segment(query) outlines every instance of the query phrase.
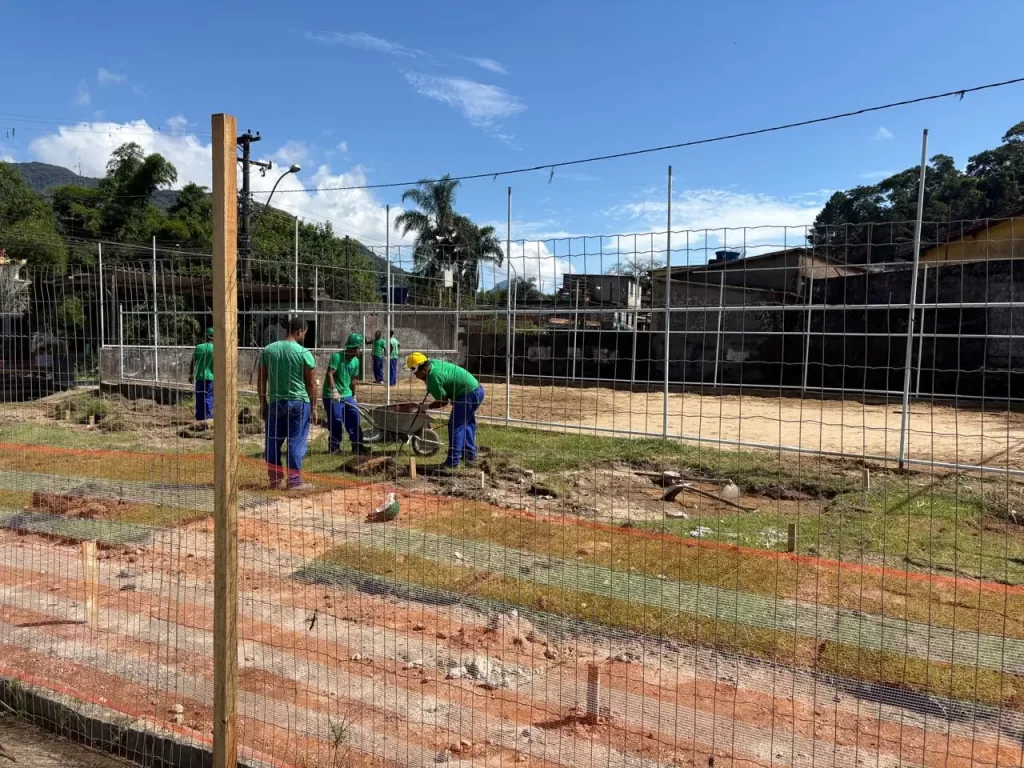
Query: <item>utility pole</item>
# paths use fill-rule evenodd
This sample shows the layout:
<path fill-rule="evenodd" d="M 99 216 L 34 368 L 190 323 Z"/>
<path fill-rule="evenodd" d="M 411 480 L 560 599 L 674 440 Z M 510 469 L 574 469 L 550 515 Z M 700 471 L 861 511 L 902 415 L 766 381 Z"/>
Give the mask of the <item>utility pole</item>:
<path fill-rule="evenodd" d="M 244 134 L 238 136 L 236 142 L 242 149 L 242 155 L 238 159 L 242 166 L 242 184 L 240 205 L 241 211 L 241 224 L 238 250 L 241 264 L 242 280 L 248 281 L 252 280 L 252 198 L 250 184 L 250 169 L 253 165 L 259 168 L 261 175 L 265 175 L 267 170 L 272 169 L 272 163 L 268 162 L 252 161 L 251 156 L 251 144 L 262 140 L 258 131 L 255 135 L 248 129 Z"/>

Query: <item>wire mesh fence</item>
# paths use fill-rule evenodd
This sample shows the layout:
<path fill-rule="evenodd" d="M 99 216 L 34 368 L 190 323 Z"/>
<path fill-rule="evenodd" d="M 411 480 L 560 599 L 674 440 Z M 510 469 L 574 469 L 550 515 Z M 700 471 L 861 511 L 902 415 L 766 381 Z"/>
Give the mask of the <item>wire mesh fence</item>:
<path fill-rule="evenodd" d="M 514 265 L 416 269 L 409 249 L 397 247 L 333 260 L 252 258 L 238 286 L 240 451 L 238 679 L 239 736 L 247 762 L 283 766 L 487 764 L 588 765 L 1021 765 L 1024 728 L 1024 551 L 1021 288 L 1013 221 L 925 225 L 916 294 L 906 256 L 912 229 L 894 226 L 820 233 L 784 227 L 508 242 Z M 209 256 L 155 244 L 149 248 L 106 243 L 76 244 L 82 256 L 72 268 L 0 264 L 5 299 L 0 474 L 0 700 L 19 712 L 120 754 L 178 765 L 203 765 L 213 732 L 213 467 L 210 389 L 213 291 Z M 415 351 L 431 362 L 413 372 L 406 362 Z"/>

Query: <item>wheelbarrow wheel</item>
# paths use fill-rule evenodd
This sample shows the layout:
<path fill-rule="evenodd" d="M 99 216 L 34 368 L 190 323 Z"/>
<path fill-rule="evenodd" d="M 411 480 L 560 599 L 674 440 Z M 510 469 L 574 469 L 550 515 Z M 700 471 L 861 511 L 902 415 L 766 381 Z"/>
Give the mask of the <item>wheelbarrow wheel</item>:
<path fill-rule="evenodd" d="M 384 434 L 382 430 L 374 426 L 363 430 L 362 435 L 363 443 L 368 444 L 375 444 L 383 441 Z"/>
<path fill-rule="evenodd" d="M 418 456 L 427 457 L 433 456 L 441 449 L 441 440 L 438 432 L 429 428 L 423 428 L 416 434 L 412 435 L 411 440 L 411 446 L 412 452 Z"/>

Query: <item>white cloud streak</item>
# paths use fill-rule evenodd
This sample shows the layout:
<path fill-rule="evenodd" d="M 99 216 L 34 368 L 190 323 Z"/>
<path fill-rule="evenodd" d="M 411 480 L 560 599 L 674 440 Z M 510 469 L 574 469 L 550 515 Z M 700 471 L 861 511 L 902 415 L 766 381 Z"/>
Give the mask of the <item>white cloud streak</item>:
<path fill-rule="evenodd" d="M 508 73 L 504 66 L 495 60 L 488 58 L 466 57 L 459 57 L 495 74 L 507 75 Z"/>
<path fill-rule="evenodd" d="M 325 45 L 337 45 L 380 53 L 397 57 L 415 58 L 424 55 L 424 52 L 407 47 L 399 43 L 374 36 L 364 32 L 347 33 L 335 32 L 326 32 L 320 33 L 306 32 L 306 39 Z"/>
<path fill-rule="evenodd" d="M 406 79 L 419 94 L 458 110 L 475 127 L 485 130 L 508 144 L 514 137 L 504 132 L 502 121 L 522 113 L 527 107 L 520 99 L 497 86 L 486 84 L 463 78 L 439 76 L 415 72 L 406 72 Z"/>
<path fill-rule="evenodd" d="M 890 140 L 894 138 L 894 134 L 884 126 L 880 126 L 873 135 L 872 138 L 877 141 Z"/>
<path fill-rule="evenodd" d="M 100 66 L 97 73 L 97 81 L 100 85 L 107 86 L 118 86 L 124 84 L 128 79 L 126 75 L 115 73 Z"/>

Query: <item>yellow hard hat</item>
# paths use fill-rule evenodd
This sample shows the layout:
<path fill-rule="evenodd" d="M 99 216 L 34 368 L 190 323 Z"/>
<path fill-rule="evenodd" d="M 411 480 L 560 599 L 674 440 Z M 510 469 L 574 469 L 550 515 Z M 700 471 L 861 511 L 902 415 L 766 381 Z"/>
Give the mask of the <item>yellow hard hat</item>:
<path fill-rule="evenodd" d="M 406 363 L 406 368 L 410 370 L 414 370 L 427 361 L 427 356 L 421 352 L 413 352 L 407 356 Z"/>

